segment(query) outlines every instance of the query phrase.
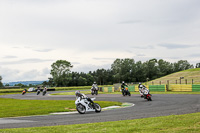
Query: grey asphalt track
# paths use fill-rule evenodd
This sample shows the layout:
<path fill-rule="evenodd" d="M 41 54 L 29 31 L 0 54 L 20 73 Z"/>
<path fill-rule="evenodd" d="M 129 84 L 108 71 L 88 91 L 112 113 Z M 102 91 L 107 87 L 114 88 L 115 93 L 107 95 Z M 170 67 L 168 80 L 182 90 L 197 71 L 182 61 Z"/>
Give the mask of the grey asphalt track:
<path fill-rule="evenodd" d="M 102 111 L 101 113 L 89 112 L 85 114 L 81 114 L 75 113 L 77 114 L 52 115 L 30 116 L 26 117 L 4 118 L 0 119 L 0 129 L 9 128 L 35 127 L 45 126 L 66 125 L 73 124 L 90 123 L 99 122 L 112 121 L 127 120 L 144 118 L 153 117 L 184 114 L 191 113 L 200 112 L 200 95 L 196 94 L 178 94 L 180 95 L 174 94 L 154 94 L 152 97 L 153 101 L 148 101 L 140 97 L 140 95 L 134 94 L 130 97 L 128 96 L 124 97 L 119 94 L 100 94 L 96 96 L 96 102 L 101 101 L 111 101 L 128 102 L 136 105 L 131 107 L 111 110 Z M 42 96 L 41 93 L 38 97 L 35 93 L 28 93 L 23 96 L 21 94 L 17 94 L 0 96 L 5 98 L 24 99 L 30 99 L 51 100 L 75 100 L 75 96 L 64 96 L 60 95 L 56 96 Z M 90 95 L 86 95 L 90 97 L 95 97 Z M 50 93 L 52 92 L 47 92 Z"/>

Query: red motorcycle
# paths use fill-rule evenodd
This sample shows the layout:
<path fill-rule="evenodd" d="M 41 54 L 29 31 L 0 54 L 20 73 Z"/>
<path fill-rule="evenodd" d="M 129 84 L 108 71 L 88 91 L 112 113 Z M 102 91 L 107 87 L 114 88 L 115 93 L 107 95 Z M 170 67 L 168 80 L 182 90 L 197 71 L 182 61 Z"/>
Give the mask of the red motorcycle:
<path fill-rule="evenodd" d="M 152 101 L 151 94 L 150 94 L 148 89 L 144 90 L 144 94 L 143 92 L 144 96 L 144 99 L 147 99 L 147 101 Z"/>

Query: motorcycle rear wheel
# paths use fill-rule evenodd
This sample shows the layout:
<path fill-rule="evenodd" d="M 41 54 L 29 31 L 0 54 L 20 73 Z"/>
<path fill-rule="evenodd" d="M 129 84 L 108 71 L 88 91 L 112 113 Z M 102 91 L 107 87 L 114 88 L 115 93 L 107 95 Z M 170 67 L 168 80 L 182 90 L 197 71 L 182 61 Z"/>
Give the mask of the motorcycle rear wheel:
<path fill-rule="evenodd" d="M 85 106 L 79 103 L 80 104 L 76 105 L 76 107 L 77 111 L 81 114 L 83 114 L 87 111 L 86 110 Z"/>

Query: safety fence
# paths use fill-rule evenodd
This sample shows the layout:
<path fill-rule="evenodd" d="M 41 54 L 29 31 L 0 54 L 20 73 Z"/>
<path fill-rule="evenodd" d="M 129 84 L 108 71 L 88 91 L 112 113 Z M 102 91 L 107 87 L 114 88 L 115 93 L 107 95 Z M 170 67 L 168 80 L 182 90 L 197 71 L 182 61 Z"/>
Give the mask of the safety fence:
<path fill-rule="evenodd" d="M 105 92 L 114 92 L 114 87 L 102 87 L 102 91 Z"/>
<path fill-rule="evenodd" d="M 200 92 L 200 85 L 192 85 L 192 92 Z"/>
<path fill-rule="evenodd" d="M 200 92 L 200 85 L 185 85 L 175 84 L 173 85 L 146 85 L 145 87 L 151 91 L 152 92 L 164 92 L 168 91 L 181 92 Z M 104 92 L 109 92 L 120 91 L 121 87 L 113 88 L 115 87 L 103 87 L 102 90 Z M 131 86 L 128 87 L 128 88 L 130 92 L 138 92 L 139 90 L 138 86 L 137 85 L 133 86 L 135 85 Z"/>
<path fill-rule="evenodd" d="M 200 92 L 200 85 L 169 85 L 169 89 L 167 90 L 172 91 L 179 91 L 192 92 Z"/>

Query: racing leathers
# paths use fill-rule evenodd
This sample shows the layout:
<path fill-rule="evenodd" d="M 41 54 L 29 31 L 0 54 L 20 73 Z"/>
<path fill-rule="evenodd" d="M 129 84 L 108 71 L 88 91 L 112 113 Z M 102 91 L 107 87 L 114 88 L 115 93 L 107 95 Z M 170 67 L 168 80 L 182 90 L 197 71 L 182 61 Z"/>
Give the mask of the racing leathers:
<path fill-rule="evenodd" d="M 126 86 L 127 88 L 128 86 L 128 85 L 124 83 L 121 84 L 121 89 L 124 90 Z"/>
<path fill-rule="evenodd" d="M 138 87 L 141 97 L 143 97 L 143 85 L 141 84 L 139 84 Z"/>

